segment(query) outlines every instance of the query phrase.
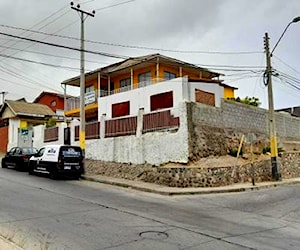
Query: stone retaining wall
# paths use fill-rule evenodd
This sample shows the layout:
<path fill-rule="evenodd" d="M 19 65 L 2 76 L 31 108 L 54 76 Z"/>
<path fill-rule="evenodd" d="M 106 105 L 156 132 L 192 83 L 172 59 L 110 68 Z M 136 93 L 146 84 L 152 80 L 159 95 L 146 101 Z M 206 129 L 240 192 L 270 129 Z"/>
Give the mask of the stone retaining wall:
<path fill-rule="evenodd" d="M 92 160 L 86 160 L 86 175 L 97 174 L 118 178 L 122 178 L 132 180 L 143 181 L 173 187 L 213 187 L 224 186 L 236 183 L 243 183 L 252 181 L 251 177 L 254 169 L 255 182 L 270 181 L 271 179 L 271 167 L 270 160 L 258 161 L 253 163 L 253 169 L 251 163 L 248 163 L 241 166 L 237 166 L 234 177 L 231 177 L 234 166 L 212 167 L 187 167 L 189 166 L 166 168 L 168 167 L 159 167 L 152 165 L 138 165 L 130 164 L 110 163 Z M 285 153 L 279 160 L 281 163 L 282 178 L 287 178 L 300 177 L 300 152 Z"/>

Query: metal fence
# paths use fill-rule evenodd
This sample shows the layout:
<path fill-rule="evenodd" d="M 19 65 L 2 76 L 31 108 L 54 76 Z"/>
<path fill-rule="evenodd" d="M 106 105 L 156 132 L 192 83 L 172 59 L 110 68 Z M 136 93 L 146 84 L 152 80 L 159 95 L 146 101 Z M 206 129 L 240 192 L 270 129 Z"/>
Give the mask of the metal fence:
<path fill-rule="evenodd" d="M 44 131 L 44 142 L 46 142 L 57 141 L 59 136 L 59 128 L 57 127 L 49 127 L 51 128 L 46 128 Z"/>
<path fill-rule="evenodd" d="M 179 117 L 175 117 L 171 115 L 170 110 L 166 110 L 166 111 L 155 112 L 155 113 L 144 114 L 143 119 L 143 133 L 151 132 L 156 131 L 170 129 L 175 129 L 179 128 L 180 122 Z"/>
<path fill-rule="evenodd" d="M 86 123 L 85 128 L 85 139 L 99 139 L 100 137 L 100 122 L 96 121 L 94 122 L 92 122 Z M 75 126 L 75 141 L 78 141 L 79 139 L 79 134 L 80 126 Z"/>
<path fill-rule="evenodd" d="M 137 117 L 135 116 L 136 117 L 117 118 L 119 119 L 106 120 L 105 123 L 105 137 L 113 137 L 130 135 L 134 135 L 136 134 L 137 126 Z"/>
<path fill-rule="evenodd" d="M 180 121 L 179 117 L 175 117 L 172 115 L 170 110 L 164 110 L 143 115 L 143 121 L 142 134 L 150 132 L 168 130 L 178 129 L 180 125 Z M 132 116 L 130 117 L 126 117 L 110 119 L 105 121 L 105 137 L 113 137 L 133 135 L 137 134 L 137 116 Z M 100 139 L 100 122 L 94 122 L 86 123 L 86 139 Z M 79 126 L 75 126 L 75 141 L 79 141 Z"/>

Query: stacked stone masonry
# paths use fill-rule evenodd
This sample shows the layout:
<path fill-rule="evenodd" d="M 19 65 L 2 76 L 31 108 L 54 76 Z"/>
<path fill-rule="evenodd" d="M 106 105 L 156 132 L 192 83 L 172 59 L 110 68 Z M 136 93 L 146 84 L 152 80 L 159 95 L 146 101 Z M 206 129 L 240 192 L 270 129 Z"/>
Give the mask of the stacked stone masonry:
<path fill-rule="evenodd" d="M 139 165 L 131 164 L 112 163 L 90 160 L 86 160 L 86 174 L 98 174 L 118 178 L 122 178 L 130 180 L 142 181 L 173 187 L 216 187 L 230 185 L 239 182 L 239 183 L 252 182 L 252 178 L 254 177 L 255 182 L 270 181 L 271 179 L 271 171 L 270 160 L 258 161 L 234 167 L 233 165 L 221 167 L 190 167 L 186 166 L 180 167 L 162 167 L 146 164 Z M 283 178 L 291 178 L 300 176 L 300 152 L 292 152 L 290 153 L 285 153 L 279 160 L 281 164 L 281 172 Z"/>

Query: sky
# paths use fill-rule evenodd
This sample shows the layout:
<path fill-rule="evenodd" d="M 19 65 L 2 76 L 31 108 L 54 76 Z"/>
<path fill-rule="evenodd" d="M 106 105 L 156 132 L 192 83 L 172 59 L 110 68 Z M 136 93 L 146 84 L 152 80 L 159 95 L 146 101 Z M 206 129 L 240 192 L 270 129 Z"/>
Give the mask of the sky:
<path fill-rule="evenodd" d="M 262 78 L 266 63 L 263 36 L 268 32 L 271 50 L 291 20 L 300 15 L 300 0 L 159 0 L 76 0 L 75 5 L 80 4 L 81 9 L 88 12 L 96 11 L 95 17 L 88 17 L 85 21 L 85 49 L 117 55 L 125 58 L 157 53 L 176 58 L 224 74 L 221 78 L 227 84 L 238 88 L 235 95 L 242 98 L 253 96 L 259 98 L 262 108 L 268 107 L 267 89 Z M 7 34 L 76 48 L 80 48 L 80 19 L 78 13 L 70 8 L 70 1 L 62 0 L 0 0 L 0 79 L 0 92 L 7 92 L 5 99 L 16 100 L 24 97 L 31 102 L 43 91 L 64 93 L 60 82 L 80 74 L 80 53 L 74 50 L 70 50 L 19 39 L 4 35 Z M 274 68 L 273 87 L 275 109 L 300 106 L 300 22 L 291 24 L 273 53 L 272 66 Z M 121 59 L 86 53 L 85 70 L 90 71 L 120 61 Z M 79 96 L 79 89 L 69 88 L 66 93 Z"/>

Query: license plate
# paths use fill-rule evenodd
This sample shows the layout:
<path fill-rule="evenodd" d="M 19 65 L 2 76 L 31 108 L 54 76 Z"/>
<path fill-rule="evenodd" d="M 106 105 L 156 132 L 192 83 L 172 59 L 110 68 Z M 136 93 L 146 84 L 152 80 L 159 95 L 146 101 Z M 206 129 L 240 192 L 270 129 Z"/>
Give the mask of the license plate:
<path fill-rule="evenodd" d="M 71 170 L 71 166 L 64 166 L 64 169 L 67 170 Z"/>

